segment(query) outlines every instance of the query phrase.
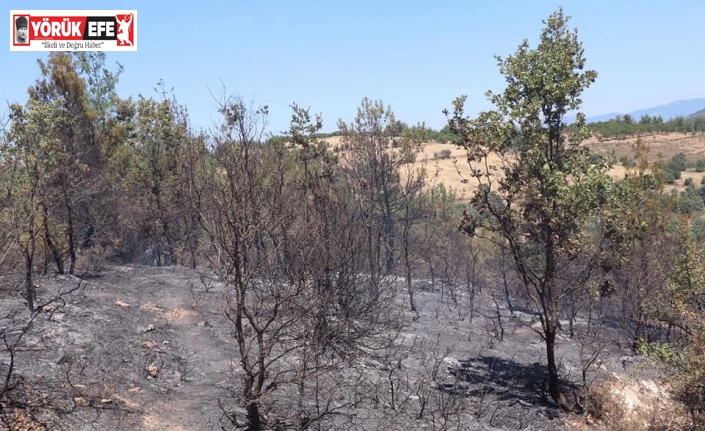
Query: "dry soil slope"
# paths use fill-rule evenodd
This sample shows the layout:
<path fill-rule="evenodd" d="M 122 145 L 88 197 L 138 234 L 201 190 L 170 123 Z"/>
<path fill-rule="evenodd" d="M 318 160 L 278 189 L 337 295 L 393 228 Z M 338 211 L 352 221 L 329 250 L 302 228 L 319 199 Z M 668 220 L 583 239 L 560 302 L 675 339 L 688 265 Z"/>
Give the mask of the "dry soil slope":
<path fill-rule="evenodd" d="M 413 166 L 413 170 L 424 169 L 427 176 L 429 185 L 438 184 L 443 184 L 455 191 L 459 201 L 466 201 L 471 197 L 477 187 L 477 183 L 470 175 L 470 168 L 467 161 L 466 151 L 461 147 L 448 143 L 432 142 L 424 142 Z M 660 133 L 643 135 L 642 139 L 649 147 L 648 159 L 652 163 L 667 161 L 678 153 L 684 153 L 689 161 L 694 161 L 700 158 L 705 158 L 705 134 Z M 596 136 L 582 143 L 598 154 L 608 157 L 614 154 L 618 160 L 623 156 L 634 158 L 633 146 L 636 141 L 636 135 L 621 139 L 599 140 Z M 695 184 L 700 185 L 705 173 L 699 173 L 692 171 L 683 172 L 682 177 L 673 187 L 678 187 L 682 188 L 686 179 L 692 178 Z M 626 171 L 622 165 L 618 163 L 607 173 L 614 178 L 622 178 Z M 340 146 L 341 137 L 331 137 L 323 139 L 335 149 Z M 491 155 L 488 161 L 490 165 L 499 165 L 499 158 L 495 155 Z M 438 157 L 443 150 L 450 151 L 450 157 L 446 158 Z"/>

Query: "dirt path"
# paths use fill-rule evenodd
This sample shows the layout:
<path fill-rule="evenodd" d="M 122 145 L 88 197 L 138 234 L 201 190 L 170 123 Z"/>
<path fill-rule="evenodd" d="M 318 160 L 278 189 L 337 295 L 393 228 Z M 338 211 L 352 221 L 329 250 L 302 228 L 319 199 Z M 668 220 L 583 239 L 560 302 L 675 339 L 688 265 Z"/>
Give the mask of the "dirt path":
<path fill-rule="evenodd" d="M 228 395 L 224 390 L 231 386 L 231 362 L 232 344 L 223 329 L 217 331 L 213 324 L 223 324 L 216 312 L 222 315 L 222 310 L 215 310 L 211 304 L 197 304 L 197 295 L 202 286 L 193 285 L 193 291 L 183 292 L 190 280 L 181 280 L 177 283 L 173 283 L 173 274 L 156 274 L 153 280 L 166 285 L 158 291 L 175 292 L 159 300 L 159 304 L 144 303 L 141 308 L 154 311 L 154 320 L 161 320 L 166 327 L 167 339 L 178 360 L 177 368 L 171 371 L 177 374 L 178 383 L 172 388 L 169 398 L 155 402 L 143 422 L 145 430 L 193 430 L 202 429 L 205 423 L 208 429 L 216 428 L 215 420 L 218 416 L 202 417 L 204 400 L 215 401 Z"/>

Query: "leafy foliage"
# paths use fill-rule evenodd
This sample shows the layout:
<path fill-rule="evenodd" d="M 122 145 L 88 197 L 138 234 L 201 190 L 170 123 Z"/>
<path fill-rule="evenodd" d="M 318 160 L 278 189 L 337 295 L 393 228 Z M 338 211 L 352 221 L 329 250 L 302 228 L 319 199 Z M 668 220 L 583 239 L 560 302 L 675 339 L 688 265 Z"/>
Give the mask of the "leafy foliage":
<path fill-rule="evenodd" d="M 473 120 L 465 118 L 463 108 L 465 96 L 454 101 L 454 113 L 449 122 L 452 131 L 460 135 L 467 150 L 473 176 L 480 184 L 471 202 L 480 215 L 480 219 L 468 218 L 463 229 L 470 233 L 481 235 L 486 231 L 496 233 L 500 247 L 507 249 L 534 312 L 541 322 L 541 335 L 546 343 L 550 396 L 559 403 L 561 393 L 554 351 L 561 300 L 584 287 L 594 267 L 593 259 L 581 260 L 577 256 L 592 253 L 596 241 L 584 230 L 606 202 L 609 185 L 605 164 L 590 164 L 590 152 L 576 145 L 587 133 L 582 114 L 566 140 L 564 114 L 581 106 L 580 94 L 596 79 L 597 72 L 585 69 L 582 45 L 575 32 L 567 27 L 568 18 L 561 9 L 547 18 L 538 46 L 532 50 L 525 39 L 514 55 L 505 58 L 497 57 L 499 68 L 506 81 L 506 89 L 501 93 L 487 92 L 488 98 L 497 108 L 493 111 L 483 112 Z M 500 157 L 499 166 L 488 161 L 492 153 Z M 566 275 L 567 268 L 579 267 L 571 278 Z"/>
<path fill-rule="evenodd" d="M 682 329 L 685 335 L 684 343 L 677 350 L 679 354 L 667 355 L 667 364 L 671 365 L 675 378 L 672 382 L 678 399 L 684 404 L 690 413 L 694 429 L 701 429 L 705 424 L 705 289 L 705 249 L 694 241 L 687 227 L 681 225 L 681 252 L 671 274 L 669 286 L 670 302 L 675 324 Z M 664 346 L 659 351 L 673 352 L 672 346 Z"/>

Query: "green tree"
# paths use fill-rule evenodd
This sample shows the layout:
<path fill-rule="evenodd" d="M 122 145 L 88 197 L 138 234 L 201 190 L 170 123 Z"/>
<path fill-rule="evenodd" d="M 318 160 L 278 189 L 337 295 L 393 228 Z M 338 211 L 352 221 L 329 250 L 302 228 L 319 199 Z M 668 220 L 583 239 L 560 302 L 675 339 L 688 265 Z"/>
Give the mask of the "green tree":
<path fill-rule="evenodd" d="M 701 158 L 700 158 L 696 160 L 695 167 L 695 171 L 699 173 L 704 172 L 705 172 L 705 159 Z"/>
<path fill-rule="evenodd" d="M 644 125 L 648 125 L 652 123 L 652 117 L 647 114 L 643 115 L 642 115 L 639 122 Z"/>
<path fill-rule="evenodd" d="M 664 313 L 661 301 L 675 250 L 673 238 L 666 228 L 671 221 L 671 201 L 664 198 L 663 185 L 658 166 L 648 162 L 649 145 L 639 135 L 633 147 L 636 164 L 627 170 L 624 177 L 613 184 L 610 196 L 610 205 L 603 213 L 606 242 L 601 266 L 605 274 L 600 293 L 608 296 L 613 305 L 608 311 L 610 319 L 618 325 L 632 343 L 632 350 L 636 352 L 643 340 L 654 341 L 665 335 L 668 327 L 652 324 Z"/>
<path fill-rule="evenodd" d="M 51 250 L 61 273 L 63 259 L 59 258 L 57 247 L 53 242 L 50 233 L 48 208 L 53 192 L 51 185 L 54 181 L 54 176 L 59 166 L 69 170 L 76 169 L 62 155 L 64 127 L 69 113 L 56 102 L 48 102 L 44 103 L 31 99 L 25 107 L 15 103 L 11 107 L 11 122 L 10 136 L 13 143 L 11 157 L 14 172 L 12 180 L 14 191 L 14 217 L 21 223 L 20 247 L 25 263 L 25 297 L 29 310 L 33 313 L 35 295 L 33 277 L 37 252 L 41 245 L 40 239 L 44 241 L 44 245 Z"/>
<path fill-rule="evenodd" d="M 44 174 L 47 178 L 41 202 L 41 212 L 43 216 L 43 238 L 55 261 L 59 274 L 64 272 L 64 260 L 69 259 L 68 272 L 74 273 L 78 249 L 91 247 L 94 243 L 93 236 L 96 231 L 96 222 L 101 219 L 107 203 L 104 192 L 107 188 L 105 178 L 106 156 L 122 134 L 116 132 L 116 110 L 118 103 L 115 87 L 121 70 L 114 74 L 105 68 L 103 54 L 52 53 L 45 61 L 39 60 L 41 78 L 28 90 L 30 100 L 65 111 L 66 115 L 57 117 L 63 120 L 58 130 L 61 134 L 53 145 L 35 148 L 43 153 L 38 155 L 44 163 Z"/>
<path fill-rule="evenodd" d="M 463 230 L 470 234 L 481 235 L 489 230 L 488 238 L 501 238 L 498 244 L 508 251 L 530 305 L 541 323 L 539 333 L 546 345 L 548 380 L 548 392 L 555 402 L 561 403 L 561 390 L 555 348 L 561 300 L 586 286 L 597 262 L 588 255 L 595 252 L 596 240 L 586 233 L 585 226 L 592 221 L 605 202 L 609 183 L 604 164 L 589 164 L 589 151 L 576 144 L 587 135 L 584 117 L 580 112 L 570 137 L 565 135 L 563 116 L 569 111 L 578 109 L 581 104 L 580 94 L 598 77 L 596 71 L 586 70 L 582 44 L 578 39 L 577 30 L 572 31 L 567 27 L 568 18 L 561 8 L 547 19 L 538 46 L 533 50 L 525 39 L 515 54 L 505 58 L 497 57 L 500 72 L 504 75 L 507 85 L 503 93 L 487 92 L 488 98 L 496 106 L 495 110 L 481 113 L 476 119 L 465 118 L 463 108 L 465 96 L 454 101 L 454 113 L 449 122 L 453 131 L 462 136 L 474 177 L 480 184 L 471 200 L 481 217 L 465 217 Z M 510 143 L 519 139 L 524 142 L 518 150 L 512 150 Z M 501 162 L 489 162 L 492 154 L 499 156 Z"/>
<path fill-rule="evenodd" d="M 673 165 L 673 170 L 676 170 L 680 172 L 686 170 L 687 166 L 687 160 L 684 154 L 682 152 L 672 157 L 671 161 L 669 163 Z"/>
<path fill-rule="evenodd" d="M 645 343 L 642 347 L 642 351 L 665 361 L 670 373 L 669 383 L 678 401 L 682 402 L 690 414 L 691 423 L 682 429 L 700 430 L 705 426 L 705 341 L 705 250 L 693 238 L 691 228 L 682 223 L 678 233 L 680 240 L 678 245 L 679 251 L 669 278 L 667 298 L 664 298 L 663 308 L 667 310 L 669 323 L 680 329 L 684 335 L 684 339 L 672 344 Z"/>
<path fill-rule="evenodd" d="M 681 172 L 685 170 L 687 166 L 687 161 L 683 153 L 678 153 L 677 155 L 673 156 L 671 160 L 666 163 L 662 166 L 662 169 L 665 180 L 668 184 L 673 184 L 677 180 L 681 179 Z"/>
<path fill-rule="evenodd" d="M 180 169 L 178 162 L 186 136 L 185 127 L 177 123 L 168 100 L 158 101 L 142 98 L 136 104 L 136 113 L 135 125 L 131 138 L 132 161 L 126 184 L 134 199 L 132 207 L 141 227 L 140 237 L 148 242 L 135 245 L 140 248 L 152 247 L 158 265 L 176 263 L 175 242 L 178 230 L 177 221 L 183 208 L 177 195 Z"/>

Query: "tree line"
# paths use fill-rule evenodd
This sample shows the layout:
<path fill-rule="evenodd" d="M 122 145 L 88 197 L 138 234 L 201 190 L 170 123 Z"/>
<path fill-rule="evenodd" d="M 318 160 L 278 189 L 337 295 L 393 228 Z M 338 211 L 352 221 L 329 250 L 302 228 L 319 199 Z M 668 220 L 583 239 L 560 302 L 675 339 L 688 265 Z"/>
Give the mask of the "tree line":
<path fill-rule="evenodd" d="M 619 115 L 614 118 L 607 121 L 589 123 L 588 126 L 591 131 L 601 139 L 608 139 L 621 138 L 632 135 L 648 133 L 667 133 L 671 132 L 690 133 L 698 133 L 705 132 L 705 116 L 700 115 L 687 117 L 679 116 L 666 121 L 660 116 L 643 115 L 639 120 L 635 119 L 629 114 Z"/>

